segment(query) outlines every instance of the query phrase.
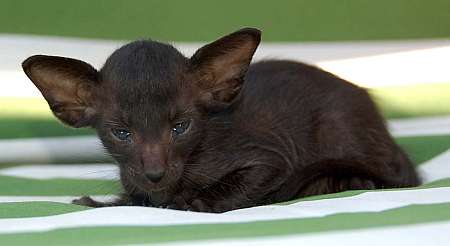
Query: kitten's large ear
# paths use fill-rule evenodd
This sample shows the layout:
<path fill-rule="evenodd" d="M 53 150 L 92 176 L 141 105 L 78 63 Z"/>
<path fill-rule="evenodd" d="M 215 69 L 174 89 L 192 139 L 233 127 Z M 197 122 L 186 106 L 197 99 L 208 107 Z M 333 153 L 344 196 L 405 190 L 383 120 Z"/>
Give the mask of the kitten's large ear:
<path fill-rule="evenodd" d="M 41 92 L 48 103 L 55 116 L 68 125 L 75 127 L 82 127 L 91 125 L 96 113 L 93 106 L 94 102 L 94 91 L 98 85 L 98 73 L 91 65 L 79 60 L 69 58 L 52 56 L 37 55 L 28 58 L 22 64 L 23 70 L 29 78 Z"/>
<path fill-rule="evenodd" d="M 200 98 L 207 104 L 228 104 L 238 93 L 242 85 L 243 79 L 256 49 L 260 42 L 261 33 L 258 29 L 250 28 L 245 28 L 223 37 L 216 41 L 206 45 L 198 50 L 190 59 L 193 70 L 198 79 L 197 84 L 201 90 L 201 94 Z"/>

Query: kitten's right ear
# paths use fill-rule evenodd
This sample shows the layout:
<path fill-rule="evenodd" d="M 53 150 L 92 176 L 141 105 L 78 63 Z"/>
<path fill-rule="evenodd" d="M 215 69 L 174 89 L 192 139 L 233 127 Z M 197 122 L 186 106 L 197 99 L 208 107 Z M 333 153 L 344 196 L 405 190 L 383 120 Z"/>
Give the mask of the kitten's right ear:
<path fill-rule="evenodd" d="M 94 107 L 94 93 L 98 85 L 98 71 L 90 65 L 82 61 L 69 58 L 53 56 L 36 55 L 28 58 L 22 64 L 23 69 L 28 77 L 40 91 L 48 103 L 55 116 L 68 125 L 75 127 L 82 127 L 92 125 L 97 111 Z"/>

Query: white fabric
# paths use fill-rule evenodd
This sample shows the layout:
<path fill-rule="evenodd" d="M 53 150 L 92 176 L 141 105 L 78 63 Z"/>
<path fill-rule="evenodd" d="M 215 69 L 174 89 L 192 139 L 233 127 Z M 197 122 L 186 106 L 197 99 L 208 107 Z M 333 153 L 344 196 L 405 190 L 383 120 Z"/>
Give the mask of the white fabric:
<path fill-rule="evenodd" d="M 388 120 L 388 126 L 391 134 L 397 137 L 418 136 L 422 136 L 443 135 L 450 134 L 450 116 L 438 116 L 436 117 L 424 117 L 418 118 L 406 119 Z"/>
<path fill-rule="evenodd" d="M 16 177 L 28 178 L 37 179 L 51 179 L 55 178 L 76 179 L 90 179 L 113 180 L 118 180 L 118 167 L 113 164 L 57 164 L 53 165 L 34 165 L 20 166 L 8 168 L 0 169 L 0 175 L 6 175 Z"/>
<path fill-rule="evenodd" d="M 51 202 L 66 203 L 70 203 L 75 199 L 77 199 L 81 197 L 79 196 L 0 196 L 0 203 L 22 202 L 31 202 L 42 201 Z M 116 197 L 112 195 L 96 195 L 90 197 L 94 199 L 97 201 L 109 201 Z"/>
<path fill-rule="evenodd" d="M 98 138 L 93 136 L 78 136 L 74 137 L 56 137 L 38 138 L 16 139 L 0 139 L 0 163 L 5 163 L 9 164 L 18 163 L 54 163 L 55 161 L 78 162 L 78 163 L 87 162 L 95 160 L 99 160 L 103 161 L 108 158 Z"/>
<path fill-rule="evenodd" d="M 62 228 L 98 226 L 115 226 L 119 225 L 126 226 L 199 224 L 210 223 L 227 223 L 261 221 L 283 219 L 305 218 L 320 217 L 337 213 L 356 212 L 376 212 L 405 206 L 413 204 L 433 204 L 450 202 L 450 188 L 432 188 L 428 189 L 367 192 L 356 196 L 312 201 L 304 201 L 289 205 L 279 206 L 275 205 L 249 208 L 231 211 L 221 214 L 201 213 L 144 207 L 110 207 L 94 209 L 58 215 L 41 217 L 23 218 L 0 219 L 0 233 L 36 232 Z"/>
<path fill-rule="evenodd" d="M 450 61 L 450 40 L 441 39 L 437 40 L 395 41 L 324 42 L 302 43 L 273 43 L 263 42 L 257 50 L 254 61 L 268 58 L 297 60 L 315 64 L 345 79 L 364 86 L 369 87 L 396 85 L 401 84 L 450 82 L 450 76 L 447 65 Z M 0 39 L 0 81 L 5 81 L 7 90 L 0 90 L 0 96 L 28 96 L 41 97 L 40 93 L 29 81 L 22 70 L 20 64 L 29 56 L 39 54 L 66 56 L 84 60 L 99 68 L 114 50 L 128 41 L 107 41 L 73 38 L 62 38 L 27 35 L 15 35 L 1 34 Z M 197 43 L 178 43 L 174 45 L 185 54 L 189 56 L 203 44 Z"/>
<path fill-rule="evenodd" d="M 420 174 L 424 183 L 427 183 L 446 178 L 450 178 L 450 149 L 445 152 L 419 166 L 418 171 Z"/>

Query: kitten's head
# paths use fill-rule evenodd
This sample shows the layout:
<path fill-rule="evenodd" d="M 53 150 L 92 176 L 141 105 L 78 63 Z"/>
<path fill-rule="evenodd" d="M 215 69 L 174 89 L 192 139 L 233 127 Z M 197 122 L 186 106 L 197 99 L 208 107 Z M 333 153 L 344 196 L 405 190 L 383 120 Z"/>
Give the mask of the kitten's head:
<path fill-rule="evenodd" d="M 41 92 L 56 117 L 66 124 L 75 127 L 92 127 L 96 129 L 105 147 L 120 165 L 121 177 L 125 187 L 130 186 L 145 191 L 154 191 L 163 189 L 174 185 L 182 175 L 184 163 L 202 137 L 208 113 L 226 108 L 239 92 L 246 71 L 253 55 L 260 41 L 260 30 L 245 28 L 224 37 L 199 49 L 191 58 L 186 58 L 172 46 L 154 41 L 135 41 L 120 48 L 113 53 L 99 71 L 83 61 L 61 57 L 37 55 L 29 58 L 23 62 L 23 70 Z"/>

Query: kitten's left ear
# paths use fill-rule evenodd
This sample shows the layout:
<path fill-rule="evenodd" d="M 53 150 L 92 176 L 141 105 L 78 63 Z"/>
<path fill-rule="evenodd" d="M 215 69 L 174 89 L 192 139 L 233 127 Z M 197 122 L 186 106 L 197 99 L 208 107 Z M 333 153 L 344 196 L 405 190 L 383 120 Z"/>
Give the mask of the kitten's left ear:
<path fill-rule="evenodd" d="M 261 33 L 258 29 L 250 28 L 244 28 L 221 38 L 199 49 L 190 59 L 194 74 L 198 77 L 197 86 L 201 89 L 200 97 L 204 104 L 228 104 L 239 92 L 243 82 L 243 78 L 247 70 L 256 49 L 260 42 Z"/>

